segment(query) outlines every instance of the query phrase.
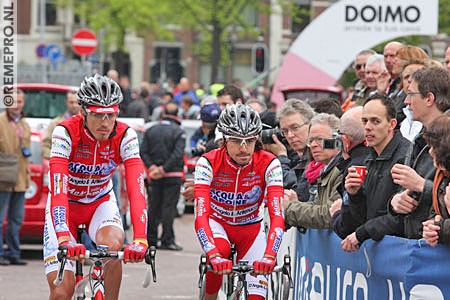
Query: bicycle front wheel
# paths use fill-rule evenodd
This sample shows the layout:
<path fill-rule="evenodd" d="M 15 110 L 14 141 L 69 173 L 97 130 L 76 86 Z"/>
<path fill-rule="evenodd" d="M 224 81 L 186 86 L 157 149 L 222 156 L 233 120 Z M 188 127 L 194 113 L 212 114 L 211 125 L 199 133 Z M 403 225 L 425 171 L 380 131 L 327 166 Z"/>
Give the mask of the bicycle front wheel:
<path fill-rule="evenodd" d="M 201 285 L 199 288 L 199 300 L 203 300 L 205 297 L 206 281 L 206 276 L 203 276 L 202 280 Z"/>
<path fill-rule="evenodd" d="M 247 300 L 247 298 L 248 298 L 242 282 L 240 281 L 239 280 L 236 287 L 229 298 L 229 300 Z"/>
<path fill-rule="evenodd" d="M 287 276 L 283 274 L 281 276 L 281 281 L 279 284 L 279 295 L 281 298 L 281 300 L 287 300 L 289 299 L 290 289 L 290 284 L 288 276 Z"/>

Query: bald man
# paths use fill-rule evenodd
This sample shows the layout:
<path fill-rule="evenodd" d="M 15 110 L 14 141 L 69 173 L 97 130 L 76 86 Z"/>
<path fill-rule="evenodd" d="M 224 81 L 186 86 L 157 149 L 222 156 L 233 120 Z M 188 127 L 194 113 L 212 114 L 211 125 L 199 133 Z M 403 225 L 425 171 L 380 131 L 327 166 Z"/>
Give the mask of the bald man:
<path fill-rule="evenodd" d="M 398 73 L 394 67 L 397 62 L 396 54 L 399 49 L 405 45 L 397 41 L 392 41 L 385 45 L 383 53 L 386 67 L 391 77 L 391 79 L 388 85 L 386 90 L 386 94 L 389 95 L 396 90 L 401 80 L 400 77 L 400 73 Z"/>

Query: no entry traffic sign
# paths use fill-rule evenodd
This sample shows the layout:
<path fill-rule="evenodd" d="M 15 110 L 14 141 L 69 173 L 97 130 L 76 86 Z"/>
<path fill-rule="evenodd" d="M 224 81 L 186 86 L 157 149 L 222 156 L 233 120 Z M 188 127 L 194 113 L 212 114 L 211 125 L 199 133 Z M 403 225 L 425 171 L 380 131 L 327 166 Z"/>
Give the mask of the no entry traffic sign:
<path fill-rule="evenodd" d="M 80 29 L 74 33 L 72 37 L 71 44 L 73 51 L 77 54 L 81 56 L 85 56 L 91 54 L 96 50 L 98 42 L 96 36 L 94 32 L 88 29 Z"/>

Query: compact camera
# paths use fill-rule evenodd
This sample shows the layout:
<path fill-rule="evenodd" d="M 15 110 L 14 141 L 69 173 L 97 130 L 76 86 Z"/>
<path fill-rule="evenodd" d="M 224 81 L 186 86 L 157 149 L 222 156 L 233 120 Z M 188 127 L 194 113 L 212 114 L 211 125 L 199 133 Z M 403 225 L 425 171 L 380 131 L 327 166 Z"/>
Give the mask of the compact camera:
<path fill-rule="evenodd" d="M 31 154 L 31 150 L 27 147 L 22 147 L 22 155 L 25 157 L 29 157 L 33 154 Z"/>
<path fill-rule="evenodd" d="M 263 144 L 274 144 L 275 142 L 272 137 L 273 134 L 275 134 L 278 139 L 284 144 L 285 144 L 285 139 L 281 132 L 281 130 L 277 128 L 273 129 L 268 129 L 262 130 L 261 135 L 261 140 Z"/>
<path fill-rule="evenodd" d="M 333 138 L 331 139 L 323 139 L 322 146 L 323 149 L 335 149 L 342 150 L 343 148 L 342 140 L 341 139 L 338 134 L 333 134 Z"/>

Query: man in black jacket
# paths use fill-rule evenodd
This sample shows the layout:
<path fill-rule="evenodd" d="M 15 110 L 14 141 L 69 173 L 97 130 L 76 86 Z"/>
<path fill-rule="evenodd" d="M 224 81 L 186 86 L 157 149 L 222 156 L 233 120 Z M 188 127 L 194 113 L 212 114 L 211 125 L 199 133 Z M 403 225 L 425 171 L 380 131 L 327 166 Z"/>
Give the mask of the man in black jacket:
<path fill-rule="evenodd" d="M 343 198 L 334 201 L 330 209 L 331 221 L 331 226 L 338 235 L 343 238 L 352 233 L 355 228 L 364 221 L 363 216 L 354 213 L 361 211 L 357 209 L 350 209 L 349 202 L 349 196 L 344 187 L 346 177 L 348 173 L 348 168 L 352 166 L 363 166 L 369 153 L 369 147 L 364 145 L 364 128 L 361 120 L 362 114 L 362 106 L 357 106 L 346 111 L 342 116 L 340 121 L 339 132 L 342 143 L 342 148 L 341 157 L 337 164 L 337 167 L 343 175 L 342 185 L 338 186 L 338 191 Z M 345 228 L 351 228 L 351 231 L 346 231 Z M 354 222 L 355 225 L 348 224 L 348 222 Z M 345 219 L 347 224 L 343 223 Z"/>
<path fill-rule="evenodd" d="M 367 174 L 364 181 L 359 177 L 354 167 L 349 167 L 345 182 L 345 188 L 349 196 L 351 209 L 358 209 L 357 214 L 361 215 L 364 222 L 356 228 L 345 228 L 349 231 L 355 230 L 342 241 L 342 247 L 344 251 L 357 251 L 361 243 L 370 238 L 378 241 L 384 236 L 383 228 L 387 226 L 396 228 L 396 224 L 392 225 L 388 222 L 402 220 L 393 220 L 387 217 L 387 205 L 392 196 L 400 189 L 399 185 L 395 184 L 390 172 L 393 165 L 397 163 L 403 163 L 407 151 L 410 146 L 410 142 L 402 136 L 400 132 L 393 132 L 396 125 L 396 111 L 392 100 L 383 95 L 375 94 L 367 99 L 363 107 L 362 120 L 364 127 L 366 144 L 370 147 L 370 153 L 366 162 Z M 349 223 L 353 227 L 359 224 Z"/>
<path fill-rule="evenodd" d="M 149 245 L 157 246 L 158 236 L 158 224 L 162 223 L 162 232 L 160 249 L 180 251 L 183 248 L 176 244 L 173 228 L 173 222 L 176 215 L 176 207 L 180 194 L 180 189 L 182 182 L 182 174 L 184 163 L 183 157 L 185 146 L 185 133 L 180 127 L 181 122 L 178 118 L 178 108 L 176 104 L 172 103 L 168 103 L 165 108 L 165 113 L 160 123 L 149 128 L 145 133 L 143 142 L 141 148 L 141 156 L 145 165 L 148 169 L 150 179 L 148 213 L 148 239 Z"/>
<path fill-rule="evenodd" d="M 407 89 L 407 96 L 404 103 L 410 106 L 414 121 L 421 121 L 424 127 L 414 140 L 414 146 L 410 148 L 405 160 L 405 165 L 397 164 L 392 168 L 391 172 L 395 183 L 400 185 L 405 189 L 400 193 L 396 194 L 391 201 L 391 205 L 393 217 L 404 217 L 404 230 L 402 236 L 407 238 L 420 239 L 422 236 L 422 222 L 428 219 L 431 206 L 431 198 L 435 169 L 432 158 L 429 154 L 429 147 L 426 143 L 422 135 L 424 131 L 429 125 L 434 120 L 450 108 L 450 73 L 446 69 L 438 67 L 420 69 L 413 74 L 411 82 Z"/>

